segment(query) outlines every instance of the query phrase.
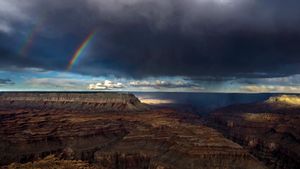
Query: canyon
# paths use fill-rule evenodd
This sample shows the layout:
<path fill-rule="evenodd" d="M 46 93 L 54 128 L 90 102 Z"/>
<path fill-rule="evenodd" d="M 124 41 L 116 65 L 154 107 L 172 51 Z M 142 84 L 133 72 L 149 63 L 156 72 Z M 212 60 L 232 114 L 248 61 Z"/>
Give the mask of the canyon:
<path fill-rule="evenodd" d="M 125 93 L 63 93 L 52 92 L 18 93 L 0 93 L 0 165 L 6 168 L 47 168 L 51 165 L 61 165 L 56 168 L 84 168 L 115 169 L 142 169 L 146 168 L 157 169 L 218 169 L 222 168 L 233 169 L 265 169 L 266 167 L 245 149 L 241 146 L 226 138 L 215 129 L 204 125 L 203 118 L 196 114 L 180 111 L 170 108 L 154 108 L 141 103 L 134 95 Z"/>
<path fill-rule="evenodd" d="M 208 118 L 208 125 L 223 133 L 226 137 L 241 145 L 257 158 L 265 163 L 268 168 L 275 169 L 297 169 L 300 165 L 300 117 L 300 97 L 292 95 L 281 95 L 272 97 L 265 101 L 256 103 L 233 105 L 213 111 Z"/>

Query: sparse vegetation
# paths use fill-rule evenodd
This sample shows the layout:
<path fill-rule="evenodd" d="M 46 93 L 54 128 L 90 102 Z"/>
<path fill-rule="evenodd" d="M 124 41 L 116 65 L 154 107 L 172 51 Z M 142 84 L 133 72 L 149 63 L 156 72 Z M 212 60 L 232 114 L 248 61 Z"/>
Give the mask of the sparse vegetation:
<path fill-rule="evenodd" d="M 13 163 L 11 164 L 6 168 L 11 169 L 96 169 L 96 167 L 89 164 L 89 163 L 83 161 L 77 160 L 79 161 L 73 160 L 61 160 L 54 156 L 55 155 L 50 155 L 42 159 L 34 162 L 24 163 L 26 164 Z"/>

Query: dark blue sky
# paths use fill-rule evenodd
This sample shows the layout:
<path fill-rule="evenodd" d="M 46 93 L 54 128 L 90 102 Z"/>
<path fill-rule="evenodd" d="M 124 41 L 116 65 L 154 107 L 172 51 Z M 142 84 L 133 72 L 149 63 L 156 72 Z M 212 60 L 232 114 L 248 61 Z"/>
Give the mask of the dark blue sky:
<path fill-rule="evenodd" d="M 180 91 L 203 92 L 300 92 L 299 82 L 300 42 L 300 2 L 296 0 L 166 0 L 117 0 L 113 1 L 105 0 L 28 0 L 24 1 L 16 0 L 0 0 L 0 90 L 95 90 Z M 71 70 L 67 70 L 68 65 L 80 46 L 91 32 L 96 32 L 94 36 L 82 50 Z"/>

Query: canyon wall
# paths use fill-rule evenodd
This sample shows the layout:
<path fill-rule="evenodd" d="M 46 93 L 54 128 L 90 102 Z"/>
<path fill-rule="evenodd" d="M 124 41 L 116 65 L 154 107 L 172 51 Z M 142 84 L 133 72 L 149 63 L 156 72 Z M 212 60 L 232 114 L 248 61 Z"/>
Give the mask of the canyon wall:
<path fill-rule="evenodd" d="M 270 169 L 294 169 L 299 168 L 300 164 L 300 108 L 298 103 L 299 97 L 297 96 L 290 96 L 285 95 L 283 96 L 273 97 L 264 102 L 260 103 L 233 105 L 213 111 L 209 116 L 209 125 L 219 130 L 226 136 L 235 142 L 243 146 L 251 152 L 255 156 L 265 163 Z"/>
<path fill-rule="evenodd" d="M 117 111 L 136 111 L 143 110 L 147 109 L 147 106 L 143 104 L 132 94 L 123 93 L 105 92 L 8 92 L 4 93 L 0 93 L 0 108 L 36 108 L 40 109 L 45 108 L 77 110 L 89 110 L 89 112 Z"/>
<path fill-rule="evenodd" d="M 266 167 L 239 145 L 225 138 L 222 134 L 211 128 L 202 125 L 202 119 L 194 114 L 178 112 L 172 109 L 157 109 L 133 111 L 137 109 L 115 109 L 114 105 L 110 111 L 108 106 L 103 110 L 94 104 L 128 104 L 139 108 L 140 103 L 134 96 L 115 93 L 76 94 L 62 93 L 63 94 L 51 93 L 47 94 L 43 93 L 33 94 L 27 93 L 23 95 L 18 93 L 1 94 L 0 119 L 0 165 L 7 165 L 13 162 L 20 163 L 30 167 L 27 162 L 37 161 L 52 154 L 62 163 L 67 162 L 72 164 L 81 159 L 98 168 L 107 169 L 209 169 L 229 168 L 242 169 L 264 169 Z M 88 104 L 82 110 L 75 106 L 82 103 Z M 12 165 L 12 168 L 19 166 L 24 167 L 20 164 Z M 90 113 L 100 111 L 101 113 Z M 140 108 L 144 108 L 143 103 Z M 125 98 L 125 101 L 119 98 Z M 53 161 L 45 160 L 51 163 Z"/>

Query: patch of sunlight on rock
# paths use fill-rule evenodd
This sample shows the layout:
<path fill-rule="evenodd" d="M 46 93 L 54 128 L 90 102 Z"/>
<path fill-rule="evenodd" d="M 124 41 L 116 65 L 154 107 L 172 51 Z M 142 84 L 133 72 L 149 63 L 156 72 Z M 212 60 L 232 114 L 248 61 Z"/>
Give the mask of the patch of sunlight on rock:
<path fill-rule="evenodd" d="M 250 113 L 246 113 L 244 114 L 243 115 L 243 116 L 246 121 L 259 122 L 275 121 L 278 121 L 279 120 L 279 116 L 278 118 L 277 116 L 270 113 L 254 113 L 256 114 Z"/>
<path fill-rule="evenodd" d="M 140 99 L 142 103 L 153 105 L 166 104 L 171 104 L 175 102 L 173 100 L 163 99 Z"/>
<path fill-rule="evenodd" d="M 26 164 L 13 163 L 6 167 L 8 169 L 96 169 L 98 168 L 86 162 L 79 160 L 62 160 L 58 158 L 53 155 L 49 155 L 43 159 L 41 159 L 37 161 L 25 163 Z"/>
<path fill-rule="evenodd" d="M 283 95 L 279 96 L 271 97 L 265 102 L 270 103 L 280 103 L 284 104 L 295 105 L 300 106 L 300 96 L 294 95 Z"/>

